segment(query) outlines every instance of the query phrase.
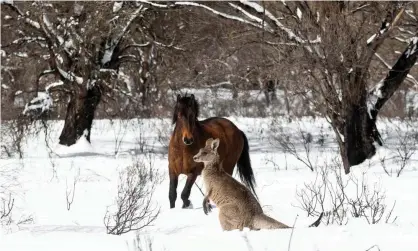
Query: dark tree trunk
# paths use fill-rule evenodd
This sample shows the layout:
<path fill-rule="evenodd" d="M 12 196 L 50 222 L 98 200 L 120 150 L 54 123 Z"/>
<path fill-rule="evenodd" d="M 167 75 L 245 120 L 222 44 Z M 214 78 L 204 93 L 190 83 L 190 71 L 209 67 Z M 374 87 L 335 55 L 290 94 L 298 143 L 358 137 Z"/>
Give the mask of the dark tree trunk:
<path fill-rule="evenodd" d="M 87 90 L 83 90 L 79 92 L 75 95 L 73 94 L 68 105 L 67 110 L 64 127 L 59 138 L 59 143 L 63 145 L 69 146 L 75 144 L 78 139 L 84 135 L 90 143 L 90 136 L 92 123 L 94 118 L 94 114 L 99 103 L 101 98 L 101 91 L 98 85 L 94 85 L 94 86 Z"/>
<path fill-rule="evenodd" d="M 348 174 L 351 166 L 357 165 L 374 156 L 376 149 L 374 143 L 382 144 L 381 138 L 376 126 L 376 121 L 378 113 L 383 106 L 401 85 L 412 67 L 417 60 L 418 52 L 418 39 L 412 41 L 400 57 L 384 79 L 382 84 L 376 87 L 371 93 L 361 92 L 358 102 L 354 102 L 347 105 L 345 110 L 344 127 L 344 147 L 342 152 L 345 152 L 345 156 L 343 155 L 345 173 Z M 374 96 L 375 103 L 368 107 L 367 100 L 370 96 Z"/>

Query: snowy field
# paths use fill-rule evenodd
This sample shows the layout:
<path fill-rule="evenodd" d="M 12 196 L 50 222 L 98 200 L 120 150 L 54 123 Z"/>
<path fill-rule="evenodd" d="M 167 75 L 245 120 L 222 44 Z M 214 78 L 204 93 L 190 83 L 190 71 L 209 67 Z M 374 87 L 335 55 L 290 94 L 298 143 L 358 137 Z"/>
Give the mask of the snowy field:
<path fill-rule="evenodd" d="M 204 214 L 201 206 L 203 197 L 198 188 L 193 186 L 190 199 L 194 205 L 194 209 L 182 209 L 180 195 L 185 182 L 185 176 L 180 176 L 176 209 L 169 209 L 168 190 L 168 163 L 166 149 L 169 134 L 173 128 L 169 120 L 133 120 L 128 122 L 100 120 L 94 122 L 92 133 L 92 144 L 82 141 L 70 148 L 56 145 L 63 122 L 52 122 L 48 139 L 50 148 L 46 147 L 44 134 L 28 139 L 24 147 L 25 159 L 11 158 L 0 160 L 0 187 L 3 193 L 11 193 L 14 198 L 13 222 L 7 226 L 3 226 L 0 235 L 0 251 L 33 251 L 96 250 L 105 251 L 142 250 L 218 250 L 248 250 L 252 251 L 271 250 L 344 251 L 379 250 L 383 251 L 400 250 L 416 250 L 418 246 L 418 152 L 408 151 L 416 146 L 417 123 L 407 126 L 401 122 L 381 120 L 378 126 L 386 143 L 371 160 L 353 168 L 350 175 L 337 175 L 343 168 L 331 160 L 338 155 L 332 132 L 325 120 L 306 119 L 289 123 L 284 120 L 274 122 L 270 119 L 229 118 L 249 137 L 251 158 L 257 184 L 257 192 L 265 213 L 289 225 L 295 225 L 294 231 L 289 229 L 283 230 L 239 231 L 223 232 L 218 221 L 216 208 L 208 215 Z M 107 234 L 104 219 L 108 207 L 115 203 L 119 179 L 119 172 L 139 159 L 160 171 L 162 181 L 158 185 L 152 198 L 153 205 L 160 208 L 160 214 L 154 223 L 138 232 L 133 231 L 119 236 Z M 313 187 L 321 188 L 321 175 L 325 169 L 328 187 L 325 193 L 324 212 L 332 211 L 333 196 L 340 194 L 336 180 L 341 177 L 340 183 L 347 184 L 344 197 L 347 204 L 340 208 L 341 221 L 336 220 L 336 212 L 327 215 L 318 229 L 306 227 L 316 219 L 301 208 L 301 188 L 318 181 Z M 377 224 L 369 224 L 373 212 L 366 206 L 364 213 L 367 217 L 353 217 L 353 210 L 350 205 L 362 206 L 378 201 L 377 212 L 386 206 L 381 219 Z M 309 146 L 309 159 L 316 171 L 310 171 L 305 164 L 298 160 L 278 142 L 277 136 L 279 132 L 289 136 L 292 147 L 302 160 L 308 160 L 305 146 Z M 302 143 L 299 129 L 312 135 L 312 142 L 307 145 Z M 401 159 L 402 151 L 411 155 L 399 177 L 397 173 L 403 163 Z M 16 223 L 28 217 L 34 219 L 25 224 Z M 197 184 L 202 188 L 202 179 L 198 177 Z M 316 211 L 322 211 L 321 206 L 316 204 Z M 68 208 L 67 197 L 73 201 Z M 372 197 L 377 190 L 380 196 Z M 389 214 L 396 200 L 391 216 Z"/>

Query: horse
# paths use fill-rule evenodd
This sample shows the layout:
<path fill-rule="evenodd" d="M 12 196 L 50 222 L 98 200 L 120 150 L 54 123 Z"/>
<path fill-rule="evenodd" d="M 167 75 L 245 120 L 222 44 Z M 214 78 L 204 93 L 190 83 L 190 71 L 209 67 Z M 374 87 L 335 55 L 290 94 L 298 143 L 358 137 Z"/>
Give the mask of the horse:
<path fill-rule="evenodd" d="M 195 98 L 194 94 L 182 96 L 178 93 L 172 119 L 172 123 L 175 127 L 170 138 L 168 155 L 169 187 L 169 194 L 170 208 L 174 208 L 177 197 L 178 176 L 181 174 L 187 175 L 187 181 L 181 194 L 181 198 L 183 202 L 182 208 L 188 208 L 192 205 L 189 199 L 191 189 L 197 178 L 201 173 L 203 168 L 203 163 L 198 163 L 193 161 L 193 156 L 198 153 L 199 149 L 205 146 L 206 140 L 210 138 L 219 138 L 222 144 L 218 151 L 222 162 L 223 168 L 228 174 L 232 175 L 235 165 L 237 165 L 240 178 L 247 187 L 257 196 L 254 187 L 256 184 L 253 171 L 251 165 L 248 140 L 245 134 L 231 121 L 225 118 L 213 117 L 200 121 L 198 120 L 199 110 L 199 104 Z"/>

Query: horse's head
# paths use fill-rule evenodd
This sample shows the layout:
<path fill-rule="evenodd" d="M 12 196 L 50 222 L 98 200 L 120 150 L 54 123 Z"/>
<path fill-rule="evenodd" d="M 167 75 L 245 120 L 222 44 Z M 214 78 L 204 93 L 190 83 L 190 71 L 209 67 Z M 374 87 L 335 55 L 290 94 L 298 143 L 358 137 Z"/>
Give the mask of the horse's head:
<path fill-rule="evenodd" d="M 195 128 L 199 111 L 199 105 L 193 94 L 189 96 L 186 95 L 182 97 L 181 94 L 177 95 L 177 99 L 174 111 L 173 118 L 173 123 L 179 123 L 182 129 L 181 134 L 182 132 L 182 137 L 184 144 L 189 145 L 193 144 L 194 141 L 193 136 L 193 132 Z"/>
<path fill-rule="evenodd" d="M 216 160 L 216 158 L 218 155 L 217 149 L 218 149 L 220 142 L 219 138 L 216 139 L 210 138 L 206 141 L 206 143 L 205 147 L 201 148 L 197 154 L 193 156 L 193 160 L 196 162 L 210 163 Z"/>

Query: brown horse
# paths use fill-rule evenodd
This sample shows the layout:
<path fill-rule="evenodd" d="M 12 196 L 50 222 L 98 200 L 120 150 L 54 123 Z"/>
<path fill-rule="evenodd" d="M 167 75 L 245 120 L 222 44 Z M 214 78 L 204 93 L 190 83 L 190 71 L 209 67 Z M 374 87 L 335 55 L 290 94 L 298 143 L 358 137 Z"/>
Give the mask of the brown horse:
<path fill-rule="evenodd" d="M 189 198 L 192 186 L 196 179 L 201 173 L 203 168 L 203 163 L 198 163 L 193 160 L 193 156 L 198 153 L 201 148 L 205 147 L 206 140 L 210 138 L 219 138 L 221 143 L 218 150 L 223 168 L 228 174 L 232 175 L 235 165 L 237 164 L 240 178 L 252 191 L 256 197 L 256 194 L 254 189 L 255 181 L 250 159 L 248 141 L 245 134 L 240 130 L 229 120 L 225 118 L 214 117 L 201 121 L 197 120 L 199 113 L 199 105 L 193 94 L 186 96 L 177 95 L 177 101 L 175 107 L 172 121 L 175 127 L 170 139 L 168 156 L 169 164 L 169 176 L 170 180 L 169 191 L 170 208 L 174 208 L 177 195 L 178 176 L 181 174 L 187 175 L 187 180 L 181 195 L 183 202 L 183 208 L 187 208 L 191 205 Z"/>

